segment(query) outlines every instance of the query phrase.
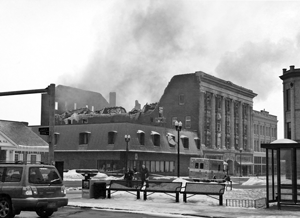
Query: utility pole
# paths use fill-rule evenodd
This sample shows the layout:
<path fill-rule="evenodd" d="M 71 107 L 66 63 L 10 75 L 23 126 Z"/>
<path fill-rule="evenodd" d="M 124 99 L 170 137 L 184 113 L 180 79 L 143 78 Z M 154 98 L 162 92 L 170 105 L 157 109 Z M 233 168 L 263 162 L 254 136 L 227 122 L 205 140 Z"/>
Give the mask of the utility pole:
<path fill-rule="evenodd" d="M 49 132 L 48 141 L 49 145 L 48 162 L 49 164 L 53 164 L 54 166 L 54 134 L 55 116 L 55 84 L 50 84 L 47 88 L 48 99 L 49 103 L 49 108 L 48 106 L 49 112 Z"/>

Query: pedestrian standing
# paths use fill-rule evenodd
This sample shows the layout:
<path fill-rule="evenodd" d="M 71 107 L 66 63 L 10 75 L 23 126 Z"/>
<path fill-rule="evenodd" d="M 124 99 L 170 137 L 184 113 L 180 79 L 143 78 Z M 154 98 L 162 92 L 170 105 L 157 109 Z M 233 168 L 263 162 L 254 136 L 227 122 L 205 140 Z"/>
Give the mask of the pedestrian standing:
<path fill-rule="evenodd" d="M 124 178 L 126 181 L 126 186 L 128 187 L 132 187 L 133 173 L 133 171 L 132 170 L 128 168 L 125 174 Z"/>
<path fill-rule="evenodd" d="M 138 180 L 138 176 L 139 172 L 138 172 L 136 167 L 133 168 L 133 172 L 134 176 L 133 174 L 133 180 Z"/>
<path fill-rule="evenodd" d="M 142 186 L 145 184 L 143 183 L 146 183 L 146 187 L 149 187 L 148 181 L 149 179 L 149 172 L 145 165 L 143 163 L 142 168 L 140 173 Z"/>

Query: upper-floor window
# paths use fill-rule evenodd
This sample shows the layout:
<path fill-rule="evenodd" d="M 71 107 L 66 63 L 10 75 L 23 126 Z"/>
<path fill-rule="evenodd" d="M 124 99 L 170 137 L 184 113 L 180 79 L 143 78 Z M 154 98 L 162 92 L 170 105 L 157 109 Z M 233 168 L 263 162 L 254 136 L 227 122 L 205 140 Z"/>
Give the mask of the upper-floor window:
<path fill-rule="evenodd" d="M 263 135 L 262 126 L 260 124 L 259 128 L 260 126 L 260 135 Z"/>
<path fill-rule="evenodd" d="M 200 141 L 200 140 L 197 136 L 197 138 L 194 138 L 197 149 L 200 150 L 200 144 L 201 146 Z"/>
<path fill-rule="evenodd" d="M 189 138 L 186 136 L 181 136 L 182 143 L 184 148 L 187 149 L 189 149 Z"/>
<path fill-rule="evenodd" d="M 154 146 L 160 146 L 160 134 L 156 132 L 152 131 L 151 134 L 152 139 Z"/>
<path fill-rule="evenodd" d="M 77 103 L 74 103 L 74 110 L 78 109 L 77 108 Z"/>
<path fill-rule="evenodd" d="M 184 105 L 185 101 L 184 96 L 184 94 L 180 94 L 179 97 L 179 105 Z"/>
<path fill-rule="evenodd" d="M 56 132 L 54 132 L 54 145 L 57 145 L 59 138 L 60 133 Z"/>
<path fill-rule="evenodd" d="M 290 94 L 290 89 L 287 89 L 286 92 L 286 111 L 290 111 L 291 107 Z"/>
<path fill-rule="evenodd" d="M 88 144 L 89 142 L 89 138 L 90 132 L 86 131 L 85 132 L 81 132 L 79 135 L 79 143 L 80 145 L 84 144 Z"/>
<path fill-rule="evenodd" d="M 138 130 L 137 133 L 137 137 L 140 144 L 141 145 L 145 145 L 145 132 L 141 130 Z"/>
<path fill-rule="evenodd" d="M 58 102 L 55 102 L 55 110 L 58 110 Z"/>
<path fill-rule="evenodd" d="M 185 128 L 188 128 L 186 129 L 191 128 L 191 116 L 186 116 L 185 123 Z"/>
<path fill-rule="evenodd" d="M 114 144 L 115 142 L 116 137 L 117 133 L 117 131 L 112 131 L 108 132 L 108 144 Z"/>
<path fill-rule="evenodd" d="M 291 139 L 291 122 L 287 122 L 286 124 L 287 130 L 287 139 Z"/>
<path fill-rule="evenodd" d="M 23 154 L 21 153 L 15 153 L 15 161 L 23 161 Z"/>

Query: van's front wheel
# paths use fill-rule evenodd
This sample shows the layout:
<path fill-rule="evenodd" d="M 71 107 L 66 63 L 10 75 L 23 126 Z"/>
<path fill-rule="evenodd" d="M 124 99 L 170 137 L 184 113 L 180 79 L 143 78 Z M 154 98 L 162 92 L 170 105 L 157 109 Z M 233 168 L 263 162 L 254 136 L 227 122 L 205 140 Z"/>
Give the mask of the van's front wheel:
<path fill-rule="evenodd" d="M 54 212 L 53 210 L 37 209 L 39 210 L 36 210 L 37 215 L 41 217 L 42 218 L 47 218 L 51 216 Z"/>

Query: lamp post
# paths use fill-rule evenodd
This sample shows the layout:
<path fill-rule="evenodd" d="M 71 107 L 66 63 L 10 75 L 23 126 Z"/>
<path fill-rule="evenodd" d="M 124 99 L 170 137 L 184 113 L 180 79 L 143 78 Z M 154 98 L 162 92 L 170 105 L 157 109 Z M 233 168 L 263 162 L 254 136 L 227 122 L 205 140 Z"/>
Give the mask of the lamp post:
<path fill-rule="evenodd" d="M 126 158 L 125 162 L 126 160 L 125 165 L 125 173 L 127 170 L 128 165 L 127 167 L 128 159 L 128 144 L 130 140 L 130 135 L 125 135 L 126 147 Z"/>
<path fill-rule="evenodd" d="M 177 120 L 175 123 L 175 127 L 178 133 L 178 137 L 177 150 L 178 154 L 177 152 L 177 176 L 179 179 L 180 173 L 180 132 L 182 128 L 182 122 L 180 121 L 178 122 Z"/>
<path fill-rule="evenodd" d="M 240 149 L 240 177 L 242 177 L 242 153 L 243 149 L 241 147 Z"/>

